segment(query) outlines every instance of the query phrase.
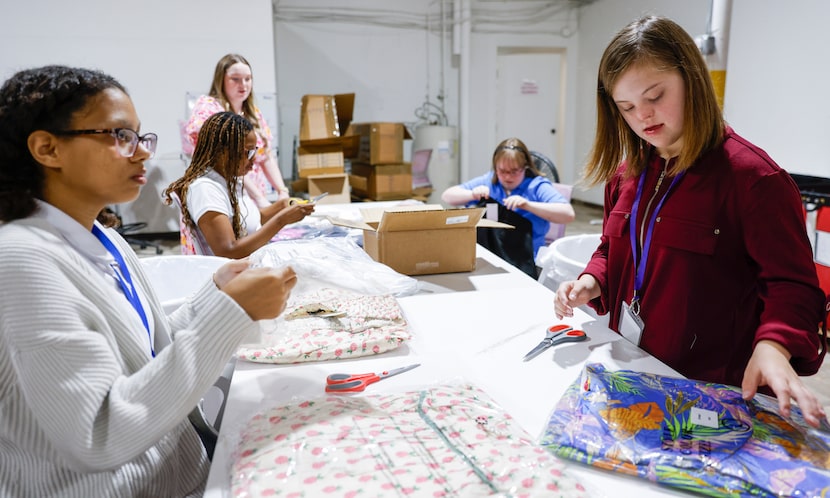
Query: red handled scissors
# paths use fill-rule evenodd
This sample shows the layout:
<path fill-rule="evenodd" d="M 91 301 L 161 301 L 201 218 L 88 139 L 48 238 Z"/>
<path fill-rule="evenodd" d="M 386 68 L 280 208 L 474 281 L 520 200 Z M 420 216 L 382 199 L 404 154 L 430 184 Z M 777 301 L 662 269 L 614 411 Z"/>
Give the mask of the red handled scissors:
<path fill-rule="evenodd" d="M 389 377 L 408 371 L 420 366 L 420 364 L 414 364 L 408 366 L 382 372 L 378 374 L 374 373 L 354 374 L 339 373 L 331 374 L 327 377 L 325 391 L 332 393 L 346 393 L 363 391 L 368 385 Z"/>
<path fill-rule="evenodd" d="M 576 330 L 572 327 L 564 324 L 549 327 L 545 337 L 539 344 L 524 356 L 523 361 L 527 361 L 533 358 L 552 346 L 566 342 L 579 342 L 587 339 L 587 334 L 581 330 Z"/>

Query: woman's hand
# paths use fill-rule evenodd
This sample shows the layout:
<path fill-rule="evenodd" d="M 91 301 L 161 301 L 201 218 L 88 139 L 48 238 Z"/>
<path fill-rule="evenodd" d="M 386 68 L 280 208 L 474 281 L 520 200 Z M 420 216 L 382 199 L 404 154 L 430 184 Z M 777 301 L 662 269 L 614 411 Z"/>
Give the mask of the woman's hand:
<path fill-rule="evenodd" d="M 490 191 L 488 186 L 478 186 L 471 189 L 472 200 L 476 201 L 479 200 L 489 198 Z"/>
<path fill-rule="evenodd" d="M 821 418 L 826 420 L 826 413 L 814 393 L 805 386 L 789 362 L 790 354 L 782 344 L 769 340 L 762 340 L 757 343 L 745 370 L 742 385 L 742 398 L 749 400 L 755 395 L 759 386 L 767 385 L 773 391 L 779 402 L 779 411 L 782 416 L 789 417 L 791 408 L 791 401 L 796 401 L 807 423 L 813 427 L 819 427 Z"/>
<path fill-rule="evenodd" d="M 296 284 L 297 278 L 296 274 L 291 267 L 276 268 L 247 268 L 247 260 L 238 260 L 226 264 L 217 272 L 215 280 L 221 291 L 225 293 L 240 305 L 253 320 L 260 320 L 276 318 L 284 310 L 291 291 Z M 228 275 L 222 270 L 227 267 L 230 272 L 238 269 L 237 262 L 245 262 L 246 268 L 234 274 L 232 278 L 220 285 L 220 273 Z"/>
<path fill-rule="evenodd" d="M 279 211 L 276 216 L 284 226 L 286 225 L 300 221 L 313 212 L 315 208 L 315 204 L 311 203 L 299 203 L 293 204 L 287 203 L 288 205 Z"/>
<path fill-rule="evenodd" d="M 555 313 L 558 319 L 573 316 L 573 308 L 583 305 L 600 295 L 600 291 L 598 283 L 592 275 L 584 274 L 578 280 L 564 281 L 558 288 L 555 294 L 554 303 Z"/>
<path fill-rule="evenodd" d="M 517 209 L 526 209 L 530 201 L 523 197 L 519 195 L 512 195 L 504 199 L 504 207 L 514 212 Z"/>

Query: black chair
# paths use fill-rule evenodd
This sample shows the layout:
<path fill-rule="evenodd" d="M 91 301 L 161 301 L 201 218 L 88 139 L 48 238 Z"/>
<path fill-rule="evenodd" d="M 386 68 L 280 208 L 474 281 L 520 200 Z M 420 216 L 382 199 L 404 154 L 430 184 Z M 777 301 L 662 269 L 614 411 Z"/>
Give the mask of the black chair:
<path fill-rule="evenodd" d="M 163 248 L 157 243 L 147 240 L 135 238 L 128 235 L 132 232 L 146 228 L 147 223 L 143 222 L 137 222 L 121 225 L 115 228 L 130 245 L 137 246 L 142 250 L 151 247 L 155 249 L 155 253 L 159 255 L 163 253 Z"/>
<path fill-rule="evenodd" d="M 551 159 L 541 153 L 534 151 L 530 151 L 530 154 L 536 168 L 553 183 L 559 183 L 559 177 L 557 169 Z"/>
<path fill-rule="evenodd" d="M 512 225 L 514 229 L 502 228 L 477 228 L 477 243 L 484 247 L 525 273 L 532 278 L 536 279 L 538 277 L 534 257 L 532 225 L 530 221 L 491 199 L 482 199 L 477 205 L 484 208 L 489 203 L 496 204 L 498 208 L 498 221 Z"/>

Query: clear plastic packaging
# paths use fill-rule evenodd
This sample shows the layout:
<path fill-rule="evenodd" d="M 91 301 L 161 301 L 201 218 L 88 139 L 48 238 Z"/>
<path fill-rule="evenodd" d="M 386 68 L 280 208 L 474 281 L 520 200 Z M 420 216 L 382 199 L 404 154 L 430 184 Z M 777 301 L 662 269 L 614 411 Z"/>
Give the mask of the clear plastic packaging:
<path fill-rule="evenodd" d="M 564 463 L 534 443 L 518 424 L 482 391 L 470 384 L 437 386 L 409 392 L 360 396 L 330 395 L 305 400 L 264 410 L 255 415 L 241 431 L 230 471 L 230 494 L 237 498 L 260 496 L 497 496 L 524 497 L 553 496 L 587 497 L 584 487 L 566 472 Z"/>

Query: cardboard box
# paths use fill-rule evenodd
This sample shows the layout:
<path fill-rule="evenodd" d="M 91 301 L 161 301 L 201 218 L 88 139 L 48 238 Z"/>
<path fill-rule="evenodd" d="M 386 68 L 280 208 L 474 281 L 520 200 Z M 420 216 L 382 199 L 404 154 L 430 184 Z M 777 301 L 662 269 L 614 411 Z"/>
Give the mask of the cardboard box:
<path fill-rule="evenodd" d="M 379 200 L 407 199 L 412 196 L 412 174 L 411 163 L 372 165 L 357 163 L 353 163 L 351 169 L 351 175 L 354 195 Z"/>
<path fill-rule="evenodd" d="M 363 230 L 363 248 L 374 260 L 387 265 L 400 273 L 408 275 L 418 275 L 474 271 L 476 263 L 476 231 L 477 227 L 513 228 L 509 225 L 489 220 L 483 218 L 484 208 L 455 208 L 445 209 L 438 205 L 420 205 L 385 209 L 362 209 L 363 222 L 331 218 L 332 223 Z"/>
<path fill-rule="evenodd" d="M 345 167 L 344 153 L 341 145 L 337 144 L 308 145 L 300 145 L 297 150 L 297 175 L 301 178 L 306 178 L 313 175 L 330 174 L 337 174 L 344 173 Z"/>
<path fill-rule="evenodd" d="M 355 94 L 326 95 L 306 95 L 302 97 L 300 122 L 300 142 L 336 138 L 341 136 L 346 130 L 352 118 Z"/>
<path fill-rule="evenodd" d="M 328 204 L 351 203 L 351 197 L 349 179 L 347 173 L 333 174 L 311 176 L 307 178 L 309 199 L 326 192 L 329 194 L 316 202 L 319 204 Z"/>
<path fill-rule="evenodd" d="M 358 162 L 374 165 L 381 164 L 399 164 L 403 162 L 404 155 L 403 150 L 403 140 L 412 138 L 404 123 L 382 122 L 371 122 L 369 123 L 351 123 L 346 131 L 346 136 L 359 136 L 359 143 L 356 160 Z"/>

